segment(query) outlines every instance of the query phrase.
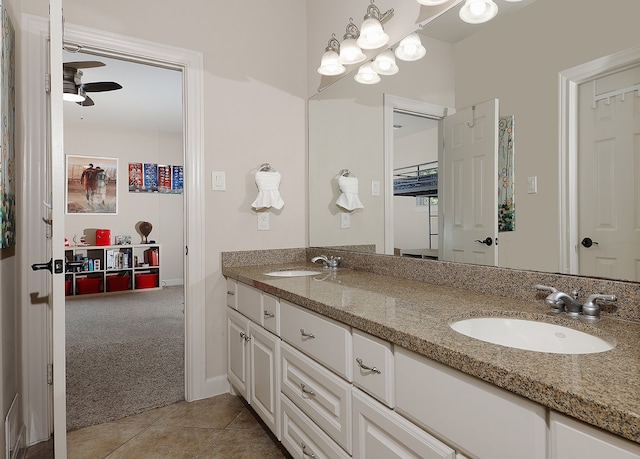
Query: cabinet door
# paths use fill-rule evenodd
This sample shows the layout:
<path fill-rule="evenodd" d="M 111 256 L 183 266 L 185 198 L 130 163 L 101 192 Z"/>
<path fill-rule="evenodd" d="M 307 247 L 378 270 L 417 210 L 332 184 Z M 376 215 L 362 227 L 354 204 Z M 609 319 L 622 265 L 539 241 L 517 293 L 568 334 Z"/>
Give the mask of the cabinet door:
<path fill-rule="evenodd" d="M 250 363 L 248 319 L 231 309 L 227 308 L 227 337 L 228 341 L 227 352 L 227 373 L 229 381 L 239 394 L 243 397 L 250 403 L 251 401 L 248 387 L 250 380 Z"/>
<path fill-rule="evenodd" d="M 353 350 L 354 354 L 353 365 L 353 380 L 354 384 L 370 395 L 376 398 L 391 408 L 394 408 L 394 364 L 392 348 L 390 343 L 358 330 L 353 330 Z"/>
<path fill-rule="evenodd" d="M 588 425 L 558 413 L 551 411 L 550 420 L 551 432 L 550 436 L 551 446 L 551 459 L 572 459 L 576 458 L 585 459 L 640 459 L 640 445 Z"/>
<path fill-rule="evenodd" d="M 545 408 L 524 398 L 400 347 L 395 346 L 395 365 L 396 373 L 395 384 L 396 410 L 445 441 L 469 453 L 475 457 L 497 459 L 547 459 L 547 429 Z"/>
<path fill-rule="evenodd" d="M 436 459 L 455 459 L 455 451 L 435 438 L 357 389 L 353 389 L 353 428 L 354 434 L 353 455 L 354 459 L 406 459 L 413 458 Z"/>
<path fill-rule="evenodd" d="M 237 310 L 237 283 L 235 280 L 227 278 L 227 306 Z"/>
<path fill-rule="evenodd" d="M 279 338 L 266 331 L 261 327 L 251 322 L 249 324 L 251 364 L 250 398 L 252 407 L 276 436 L 280 440 L 280 431 L 279 414 L 280 410 L 278 397 L 280 392 L 279 376 L 280 342 Z"/>

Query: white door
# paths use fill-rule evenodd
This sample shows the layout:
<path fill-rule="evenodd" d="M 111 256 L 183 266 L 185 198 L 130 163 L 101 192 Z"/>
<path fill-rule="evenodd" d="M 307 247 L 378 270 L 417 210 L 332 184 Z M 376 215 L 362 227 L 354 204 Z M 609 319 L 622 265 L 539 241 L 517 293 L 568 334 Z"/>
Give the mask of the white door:
<path fill-rule="evenodd" d="M 62 53 L 63 33 L 62 0 L 50 0 L 50 39 L 49 44 L 51 89 L 49 97 L 50 117 L 50 174 L 48 178 L 51 188 L 51 237 L 49 241 L 53 264 L 52 287 L 50 295 L 53 379 L 53 400 L 52 405 L 53 411 L 54 451 L 55 457 L 66 458 L 66 390 L 65 325 L 64 260 L 65 186 L 63 178 L 66 177 L 63 143 L 63 79 L 62 70 L 63 64 Z"/>
<path fill-rule="evenodd" d="M 626 70 L 581 84 L 579 90 L 578 184 L 578 244 L 579 274 L 640 281 L 640 196 L 640 162 L 640 144 L 637 140 L 640 134 L 640 96 L 638 92 L 640 77 L 640 65 Z"/>
<path fill-rule="evenodd" d="M 447 116 L 444 121 L 445 140 L 442 155 L 439 159 L 439 190 L 442 226 L 441 230 L 440 259 L 450 261 L 487 265 L 497 265 L 498 259 L 497 238 L 498 234 L 497 169 L 498 143 L 498 125 L 499 107 L 498 100 L 494 99 Z"/>

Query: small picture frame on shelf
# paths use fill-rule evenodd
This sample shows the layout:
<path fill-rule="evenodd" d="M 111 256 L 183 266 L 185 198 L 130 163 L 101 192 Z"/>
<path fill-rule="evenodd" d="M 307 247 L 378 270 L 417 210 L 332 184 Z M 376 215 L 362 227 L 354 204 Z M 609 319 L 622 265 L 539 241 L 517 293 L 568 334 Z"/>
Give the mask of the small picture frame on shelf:
<path fill-rule="evenodd" d="M 119 235 L 115 236 L 115 245 L 131 245 L 132 239 L 133 238 L 129 235 Z"/>

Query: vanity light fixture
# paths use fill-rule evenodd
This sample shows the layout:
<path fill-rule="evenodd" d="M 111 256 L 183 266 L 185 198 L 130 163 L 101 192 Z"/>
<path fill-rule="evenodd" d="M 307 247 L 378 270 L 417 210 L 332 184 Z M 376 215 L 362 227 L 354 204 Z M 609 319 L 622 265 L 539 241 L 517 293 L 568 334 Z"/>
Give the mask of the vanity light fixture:
<path fill-rule="evenodd" d="M 429 6 L 435 6 L 440 5 L 445 3 L 450 0 L 417 0 L 418 3 L 422 5 Z M 514 1 L 518 1 L 520 0 L 516 0 Z"/>
<path fill-rule="evenodd" d="M 492 0 L 467 0 L 460 10 L 459 15 L 462 20 L 468 23 L 477 24 L 486 22 L 492 19 L 497 15 L 498 7 Z"/>
<path fill-rule="evenodd" d="M 392 50 L 388 49 L 378 55 L 372 63 L 371 66 L 374 71 L 380 75 L 393 75 L 398 73 L 399 69 L 397 65 L 395 60 L 395 56 Z"/>
<path fill-rule="evenodd" d="M 356 42 L 360 32 L 358 28 L 353 22 L 353 18 L 350 18 L 346 27 L 346 31 L 343 42 L 340 45 L 339 63 L 344 64 L 356 64 L 364 61 L 366 57 Z"/>
<path fill-rule="evenodd" d="M 327 76 L 335 76 L 344 73 L 346 69 L 339 61 L 339 53 L 340 45 L 334 34 L 332 34 L 332 38 L 329 40 L 328 45 L 321 59 L 321 65 L 317 70 L 319 74 Z"/>
<path fill-rule="evenodd" d="M 423 57 L 426 53 L 426 48 L 422 44 L 418 34 L 414 32 L 406 37 L 400 42 L 395 51 L 395 56 L 399 59 L 405 61 L 415 61 Z"/>
<path fill-rule="evenodd" d="M 378 49 L 387 44 L 389 40 L 389 36 L 384 31 L 382 24 L 382 22 L 393 14 L 394 10 L 391 9 L 382 14 L 376 5 L 375 7 L 374 0 L 371 0 L 371 2 L 364 17 L 364 20 L 360 28 L 360 35 L 356 42 L 361 49 Z"/>
<path fill-rule="evenodd" d="M 357 73 L 354 77 L 355 81 L 362 84 L 375 84 L 381 81 L 380 76 L 373 69 L 370 62 L 365 64 L 361 65 Z"/>

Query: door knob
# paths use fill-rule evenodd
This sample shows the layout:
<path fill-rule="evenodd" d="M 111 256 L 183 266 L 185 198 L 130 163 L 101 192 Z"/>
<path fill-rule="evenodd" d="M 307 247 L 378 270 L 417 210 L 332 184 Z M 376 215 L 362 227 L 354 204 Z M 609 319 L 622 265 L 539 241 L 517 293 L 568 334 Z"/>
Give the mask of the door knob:
<path fill-rule="evenodd" d="M 493 241 L 491 237 L 488 237 L 483 240 L 477 240 L 474 242 L 483 243 L 481 244 L 486 244 L 487 246 L 491 246 L 493 243 Z"/>
<path fill-rule="evenodd" d="M 598 245 L 598 242 L 594 241 L 590 238 L 588 237 L 584 237 L 580 244 L 586 248 L 590 248 L 593 244 Z"/>

